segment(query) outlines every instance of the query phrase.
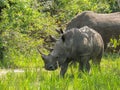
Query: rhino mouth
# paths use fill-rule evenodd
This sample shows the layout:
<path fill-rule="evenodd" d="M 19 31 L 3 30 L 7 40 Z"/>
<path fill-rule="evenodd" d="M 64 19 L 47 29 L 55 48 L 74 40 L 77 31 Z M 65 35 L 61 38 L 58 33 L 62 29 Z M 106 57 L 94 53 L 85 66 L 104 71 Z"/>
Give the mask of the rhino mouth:
<path fill-rule="evenodd" d="M 57 66 L 49 66 L 44 68 L 47 70 L 52 71 L 53 71 L 57 69 Z"/>

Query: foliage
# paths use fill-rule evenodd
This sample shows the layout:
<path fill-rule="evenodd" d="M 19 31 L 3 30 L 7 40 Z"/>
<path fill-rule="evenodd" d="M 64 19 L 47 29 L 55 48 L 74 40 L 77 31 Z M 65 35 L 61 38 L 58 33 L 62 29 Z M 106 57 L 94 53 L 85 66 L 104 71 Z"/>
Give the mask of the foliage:
<path fill-rule="evenodd" d="M 48 5 L 43 5 L 44 7 L 44 11 L 46 12 L 50 12 L 51 15 L 58 20 L 59 25 L 60 24 L 62 23 L 62 25 L 69 21 L 72 17 L 81 12 L 87 10 L 87 11 L 90 10 L 101 13 L 103 13 L 107 12 L 107 13 L 111 12 L 109 3 L 107 1 L 93 0 L 71 0 L 73 1 L 67 0 L 51 0 L 51 2 L 48 0 L 43 3 Z M 49 5 L 47 4 L 50 3 Z"/>
<path fill-rule="evenodd" d="M 118 40 L 114 38 L 115 39 L 111 39 L 110 42 L 112 43 L 114 48 L 117 48 L 115 47 L 120 46 L 120 37 L 119 39 L 119 40 Z"/>
<path fill-rule="evenodd" d="M 14 70 L 10 70 L 6 75 L 1 75 L 0 82 L 0 89 L 3 90 L 7 90 L 5 89 L 12 90 L 19 90 L 17 89 L 24 90 L 44 90 L 119 90 L 120 88 L 120 61 L 119 63 L 120 57 L 116 55 L 107 55 L 102 59 L 101 68 L 101 72 L 99 72 L 96 68 L 92 67 L 92 70 L 90 74 L 86 73 L 78 73 L 77 67 L 72 69 L 75 72 L 71 73 L 70 67 L 68 70 L 66 74 L 65 78 L 62 78 L 58 76 L 59 72 L 59 70 L 53 71 L 55 72 L 50 72 L 46 71 L 40 67 L 41 68 L 24 68 L 24 72 L 15 72 Z M 39 66 L 42 66 L 42 64 L 40 63 L 41 65 Z M 115 58 L 110 58 L 113 57 Z M 0 71 L 1 73 L 1 69 Z"/>
<path fill-rule="evenodd" d="M 45 36 L 54 32 L 53 30 L 56 28 L 55 24 L 55 20 L 51 17 L 50 17 L 49 13 L 39 13 L 37 10 L 37 9 L 31 7 L 32 2 L 29 0 L 25 1 L 23 0 L 21 3 L 21 0 L 12 0 L 10 1 L 15 4 L 10 5 L 8 2 L 8 7 L 3 9 L 2 13 L 1 14 L 0 33 L 1 31 L 1 47 L 5 47 L 5 51 L 4 53 L 6 58 L 7 56 L 8 60 L 11 60 L 13 56 L 12 57 L 12 53 L 18 53 L 25 56 L 22 58 L 25 58 L 27 53 L 28 56 L 30 54 L 29 51 L 35 50 L 37 45 L 41 45 L 42 40 L 43 42 L 42 38 L 47 37 Z"/>
<path fill-rule="evenodd" d="M 48 36 L 51 35 L 58 36 L 58 35 L 55 31 L 55 29 L 59 29 L 60 28 L 64 29 L 66 25 L 66 23 L 78 13 L 79 13 L 86 10 L 90 10 L 101 13 L 107 13 L 119 10 L 118 8 L 118 4 L 116 7 L 116 1 L 112 0 L 71 0 L 73 1 L 67 0 L 0 0 L 0 57 L 4 57 L 3 60 L 7 63 L 10 62 L 12 63 L 9 63 L 15 65 L 16 59 L 15 61 L 14 55 L 16 55 L 22 57 L 23 60 L 27 60 L 28 56 L 29 58 L 33 58 L 32 57 L 33 52 L 36 53 L 36 48 L 39 44 L 41 47 L 44 43 L 44 39 Z M 0 58 L 1 59 L 2 61 L 2 58 Z"/>
<path fill-rule="evenodd" d="M 8 72 L 6 76 L 1 76 L 1 70 L 0 73 L 0 90 L 18 90 L 16 89 L 25 90 L 34 90 L 79 90 L 89 90 L 87 89 L 94 90 L 118 90 L 120 85 L 120 61 L 119 63 L 120 58 L 119 55 L 105 55 L 102 61 L 101 66 L 101 72 L 96 71 L 96 69 L 92 68 L 92 72 L 89 76 L 87 73 L 80 73 L 80 77 L 79 74 L 76 68 L 74 68 L 74 75 L 73 73 L 74 79 L 71 75 L 71 71 L 69 67 L 69 69 L 65 78 L 66 79 L 63 79 L 58 77 L 58 73 L 59 69 L 54 72 L 48 72 L 43 69 L 43 63 L 40 56 L 37 51 L 37 47 L 38 45 L 42 46 L 45 43 L 44 40 L 47 36 L 51 35 L 58 36 L 58 35 L 55 31 L 55 29 L 59 29 L 60 28 L 64 29 L 66 25 L 66 23 L 70 20 L 77 14 L 81 12 L 86 10 L 90 10 L 101 13 L 108 13 L 118 11 L 120 10 L 115 0 L 0 0 L 0 61 L 3 60 L 3 62 L 0 62 L 0 68 L 21 68 L 25 70 L 25 72 L 21 73 L 15 73 L 14 71 Z M 115 47 L 118 45 L 119 41 L 114 40 L 110 41 L 113 42 Z M 46 53 L 48 52 L 42 48 L 41 49 Z"/>
<path fill-rule="evenodd" d="M 110 41 L 107 46 L 108 46 L 106 51 L 113 53 L 119 53 L 120 55 L 120 35 L 118 39 L 115 38 L 111 38 Z"/>
<path fill-rule="evenodd" d="M 109 2 L 110 8 L 112 11 L 113 12 L 115 12 L 120 11 L 119 3 L 117 1 L 119 0 L 107 0 L 108 4 Z"/>

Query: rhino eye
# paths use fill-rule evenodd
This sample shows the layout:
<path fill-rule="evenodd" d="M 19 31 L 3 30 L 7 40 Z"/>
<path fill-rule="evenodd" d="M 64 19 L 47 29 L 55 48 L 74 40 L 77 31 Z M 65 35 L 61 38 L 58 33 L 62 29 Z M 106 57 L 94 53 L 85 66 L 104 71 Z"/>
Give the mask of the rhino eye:
<path fill-rule="evenodd" d="M 60 56 L 56 56 L 56 59 L 60 58 L 58 57 Z"/>

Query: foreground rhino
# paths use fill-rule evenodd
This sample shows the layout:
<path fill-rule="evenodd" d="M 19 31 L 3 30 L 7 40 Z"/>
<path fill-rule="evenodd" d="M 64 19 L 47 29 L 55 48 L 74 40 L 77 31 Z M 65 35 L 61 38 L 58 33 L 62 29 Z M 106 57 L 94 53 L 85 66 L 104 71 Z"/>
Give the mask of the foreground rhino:
<path fill-rule="evenodd" d="M 83 71 L 89 71 L 90 69 L 90 67 L 89 60 L 92 59 L 92 62 L 96 65 L 100 65 L 100 63 L 104 49 L 104 46 L 103 41 L 101 37 L 97 32 L 90 28 L 86 26 L 83 27 L 79 29 L 75 28 L 69 30 L 64 33 L 58 41 L 57 41 L 53 50 L 49 55 L 45 55 L 41 53 L 43 59 L 45 64 L 45 69 L 48 70 L 54 70 L 58 68 L 58 64 L 61 68 L 60 75 L 63 77 L 67 69 L 69 63 L 72 62 L 76 61 L 80 63 L 79 69 Z"/>
<path fill-rule="evenodd" d="M 86 25 L 90 27 L 91 28 L 92 28 L 98 32 L 102 36 L 104 43 L 105 46 L 104 46 L 106 50 L 107 46 L 108 42 L 109 44 L 110 38 L 115 37 L 117 39 L 119 39 L 120 33 L 120 12 L 113 13 L 107 14 L 101 14 L 95 13 L 91 11 L 86 11 L 82 13 L 73 18 L 67 25 L 66 28 L 66 30 L 70 30 L 72 28 L 80 28 Z M 120 49 L 120 45 L 119 48 L 117 49 Z"/>

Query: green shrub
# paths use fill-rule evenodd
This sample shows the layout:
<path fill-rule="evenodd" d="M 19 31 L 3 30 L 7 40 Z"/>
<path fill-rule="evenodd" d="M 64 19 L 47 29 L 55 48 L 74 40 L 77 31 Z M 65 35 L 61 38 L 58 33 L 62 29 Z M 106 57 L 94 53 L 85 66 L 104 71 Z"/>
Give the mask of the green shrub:
<path fill-rule="evenodd" d="M 1 36 L 1 42 L 0 42 L 2 46 L 0 47 L 5 47 L 5 59 L 9 60 L 13 59 L 14 56 L 12 56 L 17 54 L 15 53 L 20 53 L 18 54 L 23 55 L 23 58 L 27 58 L 29 54 L 32 55 L 32 52 L 31 54 L 29 53 L 33 50 L 36 51 L 36 47 L 37 45 L 41 45 L 43 43 L 43 39 L 49 34 L 54 34 L 54 29 L 55 31 L 56 25 L 55 20 L 48 14 L 50 13 L 42 13 L 37 10 L 39 9 L 35 9 L 34 6 L 34 4 L 32 8 L 31 4 L 33 4 L 32 2 L 32 0 L 26 0 L 28 1 L 22 0 L 24 1 L 18 0 L 11 0 L 14 4 L 10 6 L 10 4 L 8 7 L 3 9 L 1 13 L 0 31 L 2 32 L 0 38 Z"/>
<path fill-rule="evenodd" d="M 112 53 L 117 52 L 115 53 L 120 53 L 120 37 L 119 35 L 119 39 L 113 38 L 111 38 L 109 43 L 108 44 L 108 49 L 106 49 Z"/>
<path fill-rule="evenodd" d="M 27 61 L 27 57 L 31 57 L 32 59 L 33 50 L 37 55 L 36 51 L 36 47 L 39 45 L 43 45 L 44 44 L 44 40 L 47 36 L 51 35 L 58 36 L 58 35 L 55 31 L 55 29 L 60 28 L 64 29 L 66 25 L 66 23 L 70 20 L 77 14 L 81 12 L 86 10 L 90 10 L 101 13 L 108 13 L 117 10 L 116 2 L 111 0 L 86 0 L 40 0 L 1 0 L 0 3 L 0 53 L 1 55 L 6 61 L 11 60 L 15 60 L 15 55 L 17 56 L 21 56 L 22 58 L 26 58 Z M 14 63 L 14 62 L 15 61 L 11 62 Z"/>

